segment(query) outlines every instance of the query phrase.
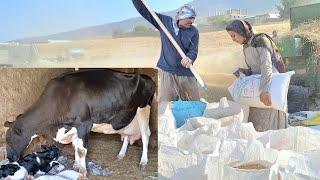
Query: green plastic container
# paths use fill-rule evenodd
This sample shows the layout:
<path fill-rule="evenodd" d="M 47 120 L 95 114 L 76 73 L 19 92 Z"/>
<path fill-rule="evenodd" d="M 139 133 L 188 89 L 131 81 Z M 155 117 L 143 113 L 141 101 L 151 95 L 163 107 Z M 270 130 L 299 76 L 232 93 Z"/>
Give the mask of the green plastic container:
<path fill-rule="evenodd" d="M 288 37 L 287 38 L 283 38 L 281 39 L 275 40 L 275 42 L 280 51 L 281 54 L 283 58 L 296 57 L 302 56 L 303 55 L 302 50 L 303 44 L 302 46 L 303 42 L 304 41 L 300 38 Z"/>

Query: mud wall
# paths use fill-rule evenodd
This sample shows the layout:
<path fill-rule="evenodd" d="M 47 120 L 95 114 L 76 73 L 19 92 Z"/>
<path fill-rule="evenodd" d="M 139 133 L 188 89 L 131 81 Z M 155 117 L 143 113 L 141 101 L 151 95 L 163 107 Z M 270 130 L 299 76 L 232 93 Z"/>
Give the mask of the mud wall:
<path fill-rule="evenodd" d="M 3 125 L 4 120 L 14 120 L 16 116 L 24 112 L 29 106 L 33 104 L 40 95 L 48 81 L 53 78 L 67 71 L 72 71 L 75 69 L 26 69 L 22 68 L 18 69 L 12 68 L 4 68 L 0 70 L 0 105 L 1 103 L 0 112 L 0 123 Z"/>
<path fill-rule="evenodd" d="M 1 68 L 0 71 L 0 137 L 0 147 L 4 147 L 5 133 L 6 129 L 3 125 L 6 120 L 11 121 L 15 120 L 15 117 L 24 112 L 28 107 L 34 103 L 41 94 L 47 82 L 51 79 L 67 71 L 72 71 L 75 69 L 56 69 L 40 68 L 36 69 L 18 68 Z M 4 159 L 3 158 L 4 151 L 0 149 L 0 159 Z"/>

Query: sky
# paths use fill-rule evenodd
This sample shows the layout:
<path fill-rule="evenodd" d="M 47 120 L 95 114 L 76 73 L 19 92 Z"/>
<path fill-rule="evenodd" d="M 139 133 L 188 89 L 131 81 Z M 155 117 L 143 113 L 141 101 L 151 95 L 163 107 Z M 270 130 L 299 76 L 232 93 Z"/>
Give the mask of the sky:
<path fill-rule="evenodd" d="M 53 34 L 91 26 L 104 24 L 124 20 L 133 17 L 138 17 L 139 15 L 133 5 L 131 0 L 52 0 L 48 1 L 42 0 L 1 0 L 0 9 L 0 17 L 2 17 L 0 21 L 0 42 L 4 42 L 15 39 Z M 155 11 L 162 12 L 176 9 L 182 5 L 191 1 L 189 0 L 145 0 Z"/>

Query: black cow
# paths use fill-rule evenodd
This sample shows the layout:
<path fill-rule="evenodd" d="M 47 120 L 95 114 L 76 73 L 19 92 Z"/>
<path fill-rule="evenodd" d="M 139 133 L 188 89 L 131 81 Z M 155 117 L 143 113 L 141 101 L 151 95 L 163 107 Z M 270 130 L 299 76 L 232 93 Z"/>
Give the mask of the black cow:
<path fill-rule="evenodd" d="M 19 159 L 23 150 L 25 149 L 34 135 L 45 135 L 58 141 L 66 144 L 72 142 L 75 148 L 75 165 L 79 170 L 81 174 L 86 176 L 85 158 L 87 151 L 87 143 L 89 134 L 93 126 L 110 124 L 114 131 L 124 133 L 125 137 L 124 146 L 128 141 L 127 137 L 133 134 L 126 134 L 126 127 L 136 127 L 133 120 L 137 119 L 139 126 L 143 143 L 143 157 L 141 158 L 140 165 L 145 166 L 147 163 L 146 153 L 148 145 L 150 133 L 149 126 L 149 116 L 147 120 L 140 120 L 141 114 L 149 114 L 143 112 L 149 112 L 156 86 L 154 82 L 149 76 L 141 74 L 131 74 L 119 72 L 111 70 L 97 69 L 95 70 L 84 70 L 76 72 L 66 73 L 49 81 L 39 99 L 29 108 L 22 114 L 18 116 L 14 122 L 6 122 L 4 126 L 9 127 L 6 134 L 7 150 L 7 156 L 10 161 L 15 161 Z M 119 155 L 124 156 L 122 149 Z M 62 137 L 61 132 L 66 136 Z M 73 128 L 76 133 L 72 132 Z M 65 137 L 69 137 L 67 141 Z"/>

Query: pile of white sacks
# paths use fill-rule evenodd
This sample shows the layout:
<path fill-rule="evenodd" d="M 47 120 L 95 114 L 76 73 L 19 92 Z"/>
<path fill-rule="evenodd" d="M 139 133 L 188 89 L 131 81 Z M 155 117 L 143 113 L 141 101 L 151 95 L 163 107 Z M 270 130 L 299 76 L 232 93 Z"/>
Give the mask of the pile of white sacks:
<path fill-rule="evenodd" d="M 175 179 L 188 180 L 201 179 L 218 180 L 277 179 L 281 180 L 310 179 L 315 179 L 320 178 L 320 131 L 313 130 L 305 127 L 291 127 L 287 129 L 281 130 L 262 132 L 256 132 L 252 124 L 247 122 L 248 108 L 242 107 L 233 102 L 228 101 L 224 98 L 218 103 L 209 104 L 203 117 L 189 119 L 185 125 L 178 129 L 175 129 L 174 118 L 170 109 L 170 105 L 161 104 L 159 107 L 159 170 L 159 179 Z"/>

